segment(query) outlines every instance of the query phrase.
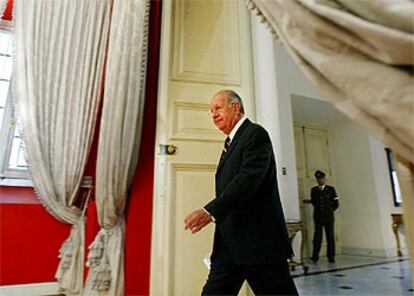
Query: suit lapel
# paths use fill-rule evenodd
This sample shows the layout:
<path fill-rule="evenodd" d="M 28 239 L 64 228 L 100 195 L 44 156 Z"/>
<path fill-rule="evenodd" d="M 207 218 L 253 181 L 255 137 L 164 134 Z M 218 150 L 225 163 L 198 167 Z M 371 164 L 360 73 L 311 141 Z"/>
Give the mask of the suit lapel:
<path fill-rule="evenodd" d="M 249 119 L 246 119 L 240 127 L 236 133 L 236 134 L 231 142 L 230 146 L 227 152 L 223 153 L 222 154 L 218 165 L 217 172 L 218 172 L 226 160 L 230 155 L 234 149 L 234 148 L 237 144 L 241 136 L 246 129 L 251 123 Z"/>

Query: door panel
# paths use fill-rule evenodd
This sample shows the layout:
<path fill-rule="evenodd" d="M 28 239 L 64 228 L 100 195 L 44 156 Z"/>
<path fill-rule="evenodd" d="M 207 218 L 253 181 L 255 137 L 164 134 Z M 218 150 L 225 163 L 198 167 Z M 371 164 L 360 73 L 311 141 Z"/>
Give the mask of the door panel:
<path fill-rule="evenodd" d="M 306 164 L 304 143 L 303 128 L 302 126 L 294 126 L 295 145 L 296 159 L 298 186 L 299 201 L 301 218 L 305 225 L 308 231 L 308 236 L 307 240 L 308 242 L 305 246 L 304 254 L 305 258 L 310 256 L 312 250 L 309 241 L 311 238 L 311 233 L 313 225 L 309 225 L 311 224 L 312 213 L 309 204 L 304 203 L 305 200 L 309 199 L 308 192 L 307 179 L 306 177 L 307 173 Z"/>
<path fill-rule="evenodd" d="M 238 15 L 238 1 L 207 0 L 198 0 L 196 1 L 189 0 L 185 1 L 175 1 L 175 20 L 174 43 L 173 80 L 182 81 L 194 81 L 197 83 L 216 83 L 230 85 L 240 85 L 240 64 L 239 66 L 240 53 L 238 49 L 239 36 L 238 27 L 239 16 Z"/>
<path fill-rule="evenodd" d="M 174 217 L 176 221 L 172 224 L 175 224 L 174 257 L 178 259 L 174 265 L 174 295 L 181 295 L 182 291 L 194 291 L 195 294 L 200 291 L 200 283 L 204 283 L 207 278 L 208 273 L 208 269 L 202 262 L 203 258 L 211 252 L 214 226 L 209 225 L 202 231 L 195 235 L 193 235 L 183 229 L 183 221 L 188 213 L 206 203 L 214 196 L 214 189 L 211 181 L 214 177 L 215 169 L 215 165 L 190 165 L 174 165 L 173 180 L 175 185 L 175 202 Z M 202 192 L 202 196 L 200 196 L 200 188 L 205 188 Z"/>
<path fill-rule="evenodd" d="M 321 170 L 325 172 L 329 179 L 331 175 L 330 171 L 331 171 L 329 159 L 327 131 L 322 129 L 310 128 L 305 128 L 304 130 L 305 156 L 308 170 L 307 171 L 307 177 L 314 180 L 314 172 L 317 170 Z"/>

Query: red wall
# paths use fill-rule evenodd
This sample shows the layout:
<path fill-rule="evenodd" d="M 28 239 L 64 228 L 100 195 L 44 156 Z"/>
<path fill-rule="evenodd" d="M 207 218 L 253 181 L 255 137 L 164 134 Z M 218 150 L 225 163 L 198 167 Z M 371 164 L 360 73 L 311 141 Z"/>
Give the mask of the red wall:
<path fill-rule="evenodd" d="M 0 187 L 0 281 L 0 285 L 20 284 L 34 282 L 47 282 L 54 281 L 54 276 L 58 262 L 57 256 L 61 243 L 65 240 L 69 233 L 69 225 L 62 224 L 49 214 L 45 210 L 43 206 L 39 204 L 32 189 L 30 188 L 6 187 Z"/>
<path fill-rule="evenodd" d="M 0 187 L 0 285 L 20 284 L 55 281 L 54 276 L 58 262 L 57 258 L 59 247 L 69 234 L 70 226 L 59 222 L 46 211 L 36 198 L 32 188 L 12 187 Z M 161 0 L 151 1 L 150 28 L 146 96 L 144 115 L 144 126 L 141 143 L 139 161 L 126 210 L 126 248 L 125 252 L 126 284 L 126 295 L 149 295 L 152 206 L 154 153 L 159 53 L 161 10 Z M 87 217 L 86 242 L 87 246 L 91 243 L 99 229 L 97 221 L 95 202 L 91 201 L 88 206 Z M 98 127 L 97 128 L 85 175 L 95 175 Z M 4 19 L 12 19 L 10 0 L 5 15 Z"/>
<path fill-rule="evenodd" d="M 13 0 L 8 0 L 8 2 L 2 18 L 6 20 L 9 20 L 9 22 L 12 18 L 13 2 Z"/>

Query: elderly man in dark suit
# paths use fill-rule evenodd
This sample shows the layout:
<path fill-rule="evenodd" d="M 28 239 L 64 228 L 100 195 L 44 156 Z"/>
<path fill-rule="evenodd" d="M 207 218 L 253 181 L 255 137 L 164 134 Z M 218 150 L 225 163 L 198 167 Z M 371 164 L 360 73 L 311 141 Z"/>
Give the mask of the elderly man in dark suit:
<path fill-rule="evenodd" d="M 311 260 L 316 263 L 319 259 L 319 253 L 321 248 L 323 227 L 325 229 L 327 244 L 327 256 L 330 263 L 335 263 L 335 248 L 334 225 L 334 212 L 338 209 L 339 205 L 338 197 L 335 188 L 332 186 L 326 185 L 325 172 L 318 170 L 315 173 L 315 178 L 318 184 L 318 185 L 311 189 L 311 202 L 314 207 L 314 217 L 315 229 L 313 243 L 313 253 Z"/>
<path fill-rule="evenodd" d="M 210 273 L 201 295 L 237 295 L 245 279 L 256 295 L 297 295 L 298 293 L 289 271 L 287 260 L 293 255 L 286 228 L 284 216 L 278 190 L 275 159 L 270 138 L 266 130 L 259 125 L 253 123 L 244 116 L 244 108 L 241 98 L 236 92 L 229 90 L 223 90 L 214 95 L 210 105 L 212 118 L 216 126 L 227 136 L 216 173 L 216 197 L 201 209 L 196 210 L 185 219 L 185 228 L 196 233 L 212 221 L 216 223 Z"/>

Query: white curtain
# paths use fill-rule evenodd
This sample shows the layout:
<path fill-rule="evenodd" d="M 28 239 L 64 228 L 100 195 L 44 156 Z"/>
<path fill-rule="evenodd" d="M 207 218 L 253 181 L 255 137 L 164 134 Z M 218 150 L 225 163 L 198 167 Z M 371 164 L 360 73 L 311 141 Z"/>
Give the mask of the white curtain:
<path fill-rule="evenodd" d="M 99 138 L 96 178 L 96 198 L 98 219 L 101 229 L 90 248 L 88 262 L 90 269 L 85 287 L 85 295 L 124 295 L 124 243 L 125 223 L 123 215 L 129 186 L 136 166 L 141 135 L 142 118 L 145 95 L 149 6 L 149 0 L 115 0 L 113 5 L 110 32 L 105 82 L 103 109 Z"/>
<path fill-rule="evenodd" d="M 22 129 L 23 138 L 26 145 L 28 161 L 31 175 L 37 196 L 45 207 L 56 219 L 73 225 L 69 237 L 63 244 L 59 255 L 61 259 L 56 274 L 63 294 L 81 294 L 83 283 L 84 253 L 84 218 L 81 210 L 75 205 L 83 175 L 92 140 L 100 97 L 104 58 L 109 27 L 110 0 L 63 0 L 59 1 L 45 0 L 14 0 L 15 45 L 13 78 L 14 84 L 14 97 Z"/>
<path fill-rule="evenodd" d="M 318 88 L 324 97 L 355 122 L 365 127 L 396 152 L 399 160 L 398 171 L 404 199 L 404 218 L 408 245 L 411 253 L 412 262 L 414 267 L 414 212 L 412 208 L 414 201 L 414 66 L 414 0 L 386 0 L 364 1 L 332 0 L 248 0 L 246 5 L 260 17 L 276 38 L 280 40 L 299 67 Z"/>
<path fill-rule="evenodd" d="M 406 159 L 414 163 L 414 103 L 413 99 L 414 81 L 412 68 L 414 64 L 414 2 L 410 0 L 391 1 L 387 0 L 363 1 L 326 0 L 248 0 L 248 7 L 255 11 L 272 32 L 283 44 L 295 61 L 309 78 L 319 89 L 326 99 L 330 101 L 341 111 L 355 121 L 364 126 L 395 151 Z"/>

